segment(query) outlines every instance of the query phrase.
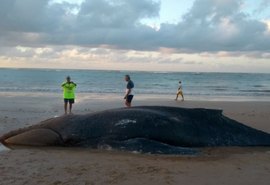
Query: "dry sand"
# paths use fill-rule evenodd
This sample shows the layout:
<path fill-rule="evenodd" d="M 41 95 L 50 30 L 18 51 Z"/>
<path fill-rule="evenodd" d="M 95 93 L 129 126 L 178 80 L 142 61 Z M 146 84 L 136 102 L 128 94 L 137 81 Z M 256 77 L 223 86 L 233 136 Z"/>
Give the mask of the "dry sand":
<path fill-rule="evenodd" d="M 109 151 L 101 151 L 85 149 L 41 148 L 22 148 L 14 150 L 5 150 L 0 152 L 0 184 L 6 185 L 13 184 L 25 184 L 29 185 L 44 184 L 52 184 L 56 185 L 61 184 L 125 184 L 162 184 L 219 185 L 223 184 L 238 185 L 252 185 L 256 184 L 260 185 L 269 184 L 270 180 L 270 147 L 263 148 L 212 148 L 204 149 L 202 155 L 198 156 L 172 156 L 150 155 L 134 154 L 125 152 Z M 10 130 L 34 124 L 44 119 L 61 115 L 63 111 L 61 95 L 43 94 L 0 93 L 1 102 L 0 109 L 0 135 Z M 134 105 L 163 105 L 183 107 L 197 107 L 223 109 L 225 114 L 229 117 L 253 127 L 270 133 L 270 102 L 239 102 L 193 101 L 177 102 L 173 101 L 173 97 L 156 97 L 137 95 L 135 98 Z M 122 97 L 114 95 L 99 95 L 79 94 L 74 109 L 74 113 L 80 114 L 114 108 L 123 106 Z"/>

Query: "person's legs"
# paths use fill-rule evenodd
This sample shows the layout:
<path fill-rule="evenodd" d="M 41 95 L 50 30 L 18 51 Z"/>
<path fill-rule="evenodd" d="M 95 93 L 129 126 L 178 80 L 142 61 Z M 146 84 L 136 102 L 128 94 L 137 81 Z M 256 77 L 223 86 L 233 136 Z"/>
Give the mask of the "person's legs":
<path fill-rule="evenodd" d="M 184 96 L 182 91 L 179 91 L 176 95 L 175 101 L 176 100 L 177 102 L 179 95 L 181 95 L 182 99 L 183 102 L 184 100 Z"/>
<path fill-rule="evenodd" d="M 176 100 L 177 101 L 179 96 L 181 93 L 179 90 L 176 95 L 175 101 Z"/>
<path fill-rule="evenodd" d="M 73 113 L 72 112 L 72 104 L 73 103 L 69 102 L 69 114 Z"/>
<path fill-rule="evenodd" d="M 131 107 L 131 103 L 127 101 L 125 103 L 126 107 Z"/>
<path fill-rule="evenodd" d="M 68 103 L 65 99 L 64 102 L 64 106 L 65 114 L 67 114 L 67 105 Z"/>
<path fill-rule="evenodd" d="M 75 101 L 74 99 L 69 99 L 69 113 L 72 114 L 72 106 Z"/>
<path fill-rule="evenodd" d="M 182 100 L 183 101 L 184 101 L 184 97 L 183 92 L 181 92 Z"/>
<path fill-rule="evenodd" d="M 175 100 L 177 101 L 178 99 L 179 94 L 177 92 Z"/>
<path fill-rule="evenodd" d="M 126 100 L 125 104 L 127 107 L 131 107 L 131 103 L 133 98 L 133 95 L 128 95 L 127 99 Z"/>
<path fill-rule="evenodd" d="M 178 94 L 178 96 L 181 95 L 182 99 L 183 102 L 184 100 L 183 92 L 181 90 Z"/>

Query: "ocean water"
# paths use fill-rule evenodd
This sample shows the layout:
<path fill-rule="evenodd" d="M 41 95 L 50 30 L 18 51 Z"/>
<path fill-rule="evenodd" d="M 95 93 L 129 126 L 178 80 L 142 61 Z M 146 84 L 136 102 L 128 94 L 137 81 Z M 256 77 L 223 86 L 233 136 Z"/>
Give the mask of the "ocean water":
<path fill-rule="evenodd" d="M 86 93 L 103 93 L 122 94 L 125 88 L 124 74 L 129 74 L 134 82 L 135 84 L 135 94 L 167 95 L 174 97 L 178 87 L 178 81 L 181 80 L 183 84 L 183 89 L 185 97 L 192 100 L 219 100 L 270 101 L 270 74 L 258 74 L 236 73 L 201 73 L 179 72 L 147 72 L 125 71 L 113 71 L 91 70 L 65 70 L 43 69 L 10 69 L 2 68 L 0 71 L 0 92 L 24 92 L 61 93 L 61 85 L 67 75 L 70 75 L 73 81 L 77 83 L 77 92 Z"/>

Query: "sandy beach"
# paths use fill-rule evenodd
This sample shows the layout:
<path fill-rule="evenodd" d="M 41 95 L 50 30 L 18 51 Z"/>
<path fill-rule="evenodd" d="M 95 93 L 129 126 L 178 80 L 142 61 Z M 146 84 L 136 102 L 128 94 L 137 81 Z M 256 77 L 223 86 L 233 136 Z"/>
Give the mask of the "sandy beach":
<path fill-rule="evenodd" d="M 200 156 L 176 156 L 136 154 L 125 152 L 67 148 L 21 148 L 14 150 L 7 150 L 3 149 L 0 153 L 0 185 L 13 184 L 51 184 L 55 185 L 60 184 L 145 184 L 189 184 L 193 185 L 200 184 L 210 185 L 223 184 L 250 185 L 257 184 L 263 185 L 269 184 L 270 164 L 270 147 L 240 148 L 205 148 Z M 31 125 L 48 118 L 63 115 L 63 104 L 61 95 L 36 93 L 6 93 L 2 92 L 0 95 L 1 99 L 0 112 L 0 135 L 14 129 Z M 205 108 L 220 109 L 224 110 L 224 115 L 257 129 L 270 133 L 270 102 L 258 102 L 254 101 L 250 102 L 210 101 L 193 101 L 177 102 L 173 100 L 174 97 L 142 95 L 136 95 L 134 101 L 134 106 L 141 105 L 162 105 L 192 108 L 196 107 Z M 81 114 L 119 107 L 123 106 L 123 96 L 106 94 L 102 95 L 92 94 L 79 94 L 74 109 L 74 114 Z"/>

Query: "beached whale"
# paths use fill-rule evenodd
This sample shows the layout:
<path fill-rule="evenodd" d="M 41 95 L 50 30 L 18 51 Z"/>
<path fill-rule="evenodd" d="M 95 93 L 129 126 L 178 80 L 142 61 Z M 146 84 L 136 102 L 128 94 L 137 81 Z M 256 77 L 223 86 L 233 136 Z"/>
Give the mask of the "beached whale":
<path fill-rule="evenodd" d="M 105 148 L 109 147 L 122 150 L 154 153 L 173 154 L 189 154 L 197 152 L 197 147 L 228 146 L 270 146 L 270 134 L 246 126 L 223 115 L 221 110 L 199 109 L 191 109 L 171 107 L 153 106 L 140 106 L 142 107 L 123 108 L 108 110 L 100 112 L 83 115 L 70 115 L 49 119 L 44 121 L 39 124 L 10 132 L 0 137 L 0 141 L 5 145 L 49 146 L 73 146 L 78 147 Z"/>

